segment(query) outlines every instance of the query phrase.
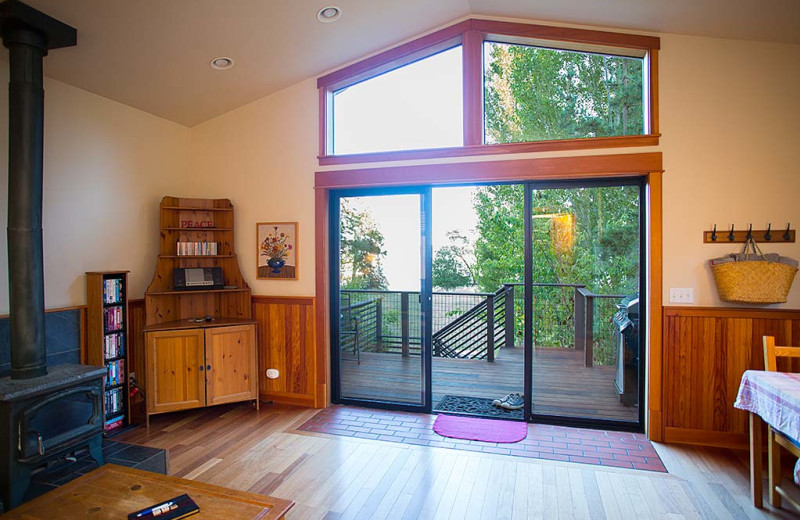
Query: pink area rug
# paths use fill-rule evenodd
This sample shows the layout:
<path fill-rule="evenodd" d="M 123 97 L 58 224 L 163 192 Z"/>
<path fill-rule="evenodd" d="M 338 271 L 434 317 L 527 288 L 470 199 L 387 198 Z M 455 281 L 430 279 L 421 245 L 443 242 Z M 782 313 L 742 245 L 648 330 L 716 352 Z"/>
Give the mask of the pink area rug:
<path fill-rule="evenodd" d="M 444 415 L 438 415 L 433 425 L 433 430 L 438 434 L 445 437 L 460 439 L 499 443 L 516 443 L 526 438 L 528 428 L 525 422 L 485 419 Z"/>

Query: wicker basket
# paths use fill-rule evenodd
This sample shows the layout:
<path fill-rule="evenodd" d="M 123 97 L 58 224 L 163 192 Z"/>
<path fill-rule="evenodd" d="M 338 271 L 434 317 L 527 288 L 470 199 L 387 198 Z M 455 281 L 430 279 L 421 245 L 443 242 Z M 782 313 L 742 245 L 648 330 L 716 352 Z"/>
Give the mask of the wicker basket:
<path fill-rule="evenodd" d="M 763 260 L 747 260 L 743 261 L 735 261 L 712 265 L 712 269 L 721 301 L 744 303 L 783 303 L 787 301 L 787 296 L 798 268 L 787 264 Z M 759 256 L 764 256 L 753 240 L 752 246 Z M 745 253 L 749 244 L 745 243 Z"/>

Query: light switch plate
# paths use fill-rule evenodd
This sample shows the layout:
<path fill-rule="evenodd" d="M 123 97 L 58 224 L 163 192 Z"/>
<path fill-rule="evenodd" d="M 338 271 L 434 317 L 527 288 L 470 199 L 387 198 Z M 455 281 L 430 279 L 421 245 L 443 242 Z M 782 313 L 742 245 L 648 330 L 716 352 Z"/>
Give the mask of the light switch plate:
<path fill-rule="evenodd" d="M 675 303 L 688 304 L 694 302 L 693 288 L 670 288 L 670 303 Z"/>

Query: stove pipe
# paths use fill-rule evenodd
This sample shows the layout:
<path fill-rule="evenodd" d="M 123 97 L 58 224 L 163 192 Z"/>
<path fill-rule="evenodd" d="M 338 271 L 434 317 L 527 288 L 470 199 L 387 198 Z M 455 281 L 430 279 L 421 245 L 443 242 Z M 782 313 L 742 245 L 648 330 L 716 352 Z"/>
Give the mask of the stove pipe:
<path fill-rule="evenodd" d="M 43 59 L 49 49 L 75 45 L 77 35 L 74 29 L 16 0 L 8 0 L 0 5 L 0 15 L 3 43 L 9 50 L 10 77 L 9 92 L 8 245 L 11 370 L 11 379 L 28 379 L 47 374 L 45 341 L 42 218 L 43 168 Z"/>

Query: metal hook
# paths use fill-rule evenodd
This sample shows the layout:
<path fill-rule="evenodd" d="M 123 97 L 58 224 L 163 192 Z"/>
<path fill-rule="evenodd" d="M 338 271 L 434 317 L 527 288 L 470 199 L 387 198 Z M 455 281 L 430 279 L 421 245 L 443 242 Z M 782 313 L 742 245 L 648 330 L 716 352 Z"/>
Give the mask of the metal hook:
<path fill-rule="evenodd" d="M 728 240 L 730 241 L 734 241 L 735 237 L 734 229 L 734 225 L 732 223 L 731 226 L 730 232 L 728 235 Z"/>
<path fill-rule="evenodd" d="M 790 239 L 790 225 L 791 224 L 787 223 L 787 227 L 785 232 L 783 235 L 783 239 L 787 241 L 791 240 Z"/>
<path fill-rule="evenodd" d="M 770 241 L 772 237 L 771 234 L 771 223 L 768 223 L 768 227 L 766 233 L 764 234 L 764 238 L 766 241 Z"/>
<path fill-rule="evenodd" d="M 749 226 L 748 231 L 746 237 L 747 240 L 751 240 L 752 238 L 752 222 Z"/>
<path fill-rule="evenodd" d="M 711 240 L 716 242 L 717 238 L 717 226 L 715 223 L 713 229 L 711 236 Z"/>

